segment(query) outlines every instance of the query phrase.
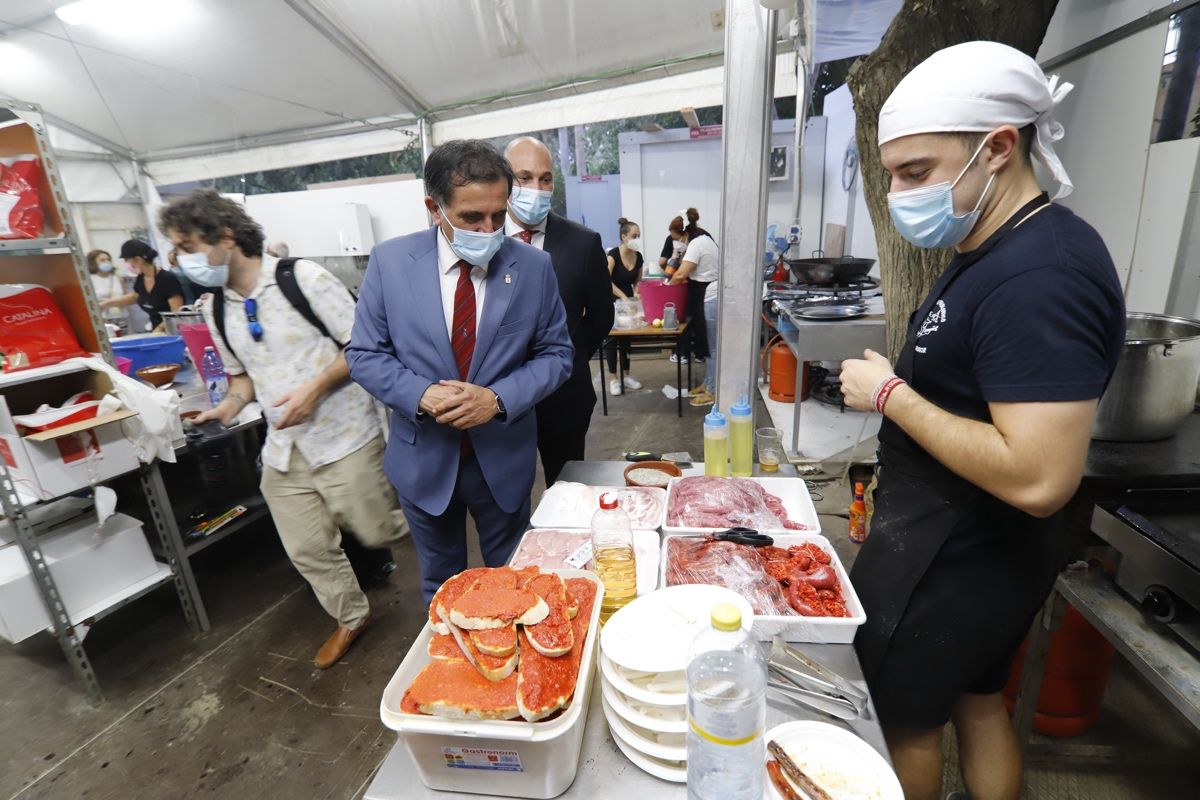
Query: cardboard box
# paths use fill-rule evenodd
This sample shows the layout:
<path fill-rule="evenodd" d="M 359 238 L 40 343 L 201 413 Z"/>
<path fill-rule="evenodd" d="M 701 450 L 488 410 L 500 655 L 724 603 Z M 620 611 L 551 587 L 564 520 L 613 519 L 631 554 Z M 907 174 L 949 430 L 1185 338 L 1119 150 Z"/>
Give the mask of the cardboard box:
<path fill-rule="evenodd" d="M 11 416 L 33 412 L 42 403 L 56 406 L 79 391 L 90 390 L 97 400 L 112 390 L 109 378 L 102 373 L 87 371 L 9 388 L 0 393 L 0 460 L 6 464 L 18 490 L 24 495 L 42 501 L 62 496 L 137 468 L 138 460 L 132 441 L 125 436 L 120 421 L 136 415 L 132 411 L 122 410 L 51 430 L 27 435 L 20 433 Z"/>
<path fill-rule="evenodd" d="M 83 516 L 40 537 L 39 542 L 49 569 L 73 623 L 83 622 L 75 615 L 151 576 L 158 568 L 138 520 L 117 513 L 99 527 L 94 516 Z M 0 547 L 0 637 L 11 642 L 19 642 L 53 625 L 23 553 L 17 543 Z"/>

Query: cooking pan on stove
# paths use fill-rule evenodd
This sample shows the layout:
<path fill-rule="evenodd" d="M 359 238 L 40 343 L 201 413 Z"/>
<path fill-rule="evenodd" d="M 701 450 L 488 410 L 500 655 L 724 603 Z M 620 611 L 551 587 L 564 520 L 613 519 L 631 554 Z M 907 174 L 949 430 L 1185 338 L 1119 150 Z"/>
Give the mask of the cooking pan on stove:
<path fill-rule="evenodd" d="M 804 259 L 785 259 L 791 271 L 798 281 L 807 284 L 821 286 L 853 283 L 864 279 L 876 260 L 846 256 L 844 257 L 816 257 Z"/>

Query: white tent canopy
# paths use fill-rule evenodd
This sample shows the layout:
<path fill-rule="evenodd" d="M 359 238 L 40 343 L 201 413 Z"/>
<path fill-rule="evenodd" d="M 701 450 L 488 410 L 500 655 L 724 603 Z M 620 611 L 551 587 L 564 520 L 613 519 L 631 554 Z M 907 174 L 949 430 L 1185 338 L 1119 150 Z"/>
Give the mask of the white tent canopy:
<path fill-rule="evenodd" d="M 292 165 L 398 149 L 413 140 L 418 118 L 430 121 L 433 141 L 463 136 L 492 136 L 719 103 L 724 40 L 724 0 L 141 0 L 84 0 L 73 5 L 80 24 L 70 24 L 55 13 L 73 0 L 0 0 L 0 95 L 42 104 L 52 125 L 142 164 L 162 183 Z M 802 0 L 809 21 L 816 20 L 814 59 L 873 48 L 900 0 L 814 0 Z M 795 93 L 795 62 L 791 44 L 781 48 L 778 95 Z M 120 170 L 88 166 L 98 176 Z"/>

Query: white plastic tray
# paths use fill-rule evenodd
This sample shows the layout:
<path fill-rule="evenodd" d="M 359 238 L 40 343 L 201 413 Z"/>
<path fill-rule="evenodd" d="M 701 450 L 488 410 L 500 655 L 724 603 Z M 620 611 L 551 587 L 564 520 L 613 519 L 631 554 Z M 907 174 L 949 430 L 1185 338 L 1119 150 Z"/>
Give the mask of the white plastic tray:
<path fill-rule="evenodd" d="M 624 493 L 631 492 L 656 494 L 662 502 L 662 512 L 654 518 L 645 521 L 633 520 L 632 528 L 658 530 L 665 523 L 666 505 L 666 490 L 655 487 L 597 486 L 588 486 L 594 493 L 597 502 L 589 504 L 568 504 L 561 501 L 562 495 L 552 489 L 545 492 L 530 520 L 531 528 L 571 528 L 590 529 L 592 516 L 597 509 L 599 496 L 604 493 Z"/>
<path fill-rule="evenodd" d="M 654 530 L 633 530 L 635 550 L 637 581 L 637 592 L 639 596 L 652 592 L 658 588 L 660 573 L 661 542 L 659 533 Z M 590 541 L 591 531 L 586 529 L 558 529 L 552 530 L 579 537 L 577 548 Z M 540 532 L 545 529 L 533 528 L 524 534 L 510 561 L 510 565 L 516 561 L 527 536 L 536 531 Z M 540 564 L 543 569 L 549 570 L 570 568 L 566 565 Z"/>
<path fill-rule="evenodd" d="M 459 720 L 400 712 L 400 705 L 405 691 L 430 659 L 426 650 L 433 633 L 427 622 L 385 688 L 380 703 L 380 717 L 385 726 L 399 732 L 424 784 L 435 790 L 468 792 L 507 797 L 553 798 L 565 791 L 575 779 L 591 693 L 591 683 L 598 649 L 599 619 L 603 586 L 593 573 L 580 570 L 545 570 L 569 578 L 585 578 L 595 582 L 597 590 L 574 695 L 568 707 L 556 719 L 533 723 L 521 721 Z M 468 749 L 477 754 L 492 751 L 503 755 L 507 767 L 464 768 L 451 766 L 450 752 Z"/>
<path fill-rule="evenodd" d="M 780 634 L 787 642 L 845 644 L 852 643 L 858 627 L 866 622 L 866 615 L 847 573 L 831 543 L 822 535 L 803 533 L 782 534 L 771 532 L 775 545 L 784 548 L 813 542 L 832 556 L 831 564 L 834 568 L 843 591 L 843 598 L 851 616 L 846 618 L 763 615 L 754 615 L 753 633 L 762 641 L 768 641 Z M 671 539 L 695 537 L 702 534 L 664 535 L 660 571 L 660 587 L 667 588 L 668 546 Z"/>
<path fill-rule="evenodd" d="M 780 498 L 790 520 L 807 526 L 805 531 L 790 530 L 782 527 L 762 529 L 762 533 L 806 533 L 817 534 L 821 532 L 820 522 L 805 482 L 802 478 L 779 477 L 754 477 L 743 479 L 753 481 L 759 484 L 768 492 Z M 667 523 L 668 515 L 664 512 L 663 534 L 676 534 L 720 531 L 724 528 L 702 528 L 690 526 L 672 526 Z M 666 507 L 669 511 L 671 498 L 677 484 L 683 478 L 672 478 L 668 486 Z"/>

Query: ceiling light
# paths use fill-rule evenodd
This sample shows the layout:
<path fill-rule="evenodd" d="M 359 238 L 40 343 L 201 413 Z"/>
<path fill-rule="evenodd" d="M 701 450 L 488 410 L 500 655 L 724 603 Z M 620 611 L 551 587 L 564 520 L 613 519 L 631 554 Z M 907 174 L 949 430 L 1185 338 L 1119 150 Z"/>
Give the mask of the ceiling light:
<path fill-rule="evenodd" d="M 104 6 L 108 4 L 108 0 L 77 0 L 55 9 L 55 13 L 58 18 L 69 25 L 80 25 L 88 23 L 100 16 Z"/>

